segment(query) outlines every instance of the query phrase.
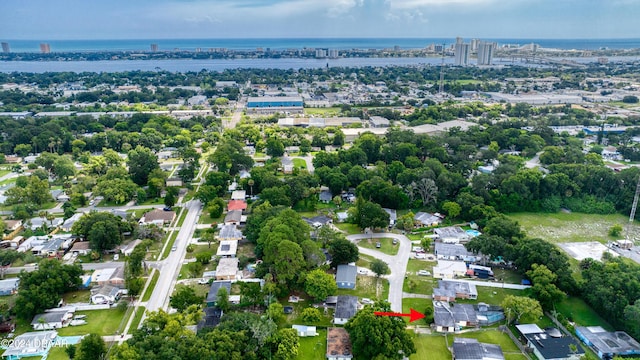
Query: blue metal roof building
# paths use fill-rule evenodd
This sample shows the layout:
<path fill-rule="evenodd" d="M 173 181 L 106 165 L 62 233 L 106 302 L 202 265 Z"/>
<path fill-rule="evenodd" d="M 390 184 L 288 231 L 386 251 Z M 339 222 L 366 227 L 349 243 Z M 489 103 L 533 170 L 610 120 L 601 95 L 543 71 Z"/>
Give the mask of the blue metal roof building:
<path fill-rule="evenodd" d="M 303 101 L 301 97 L 249 97 L 247 104 L 247 108 L 261 108 L 284 107 L 303 107 Z"/>

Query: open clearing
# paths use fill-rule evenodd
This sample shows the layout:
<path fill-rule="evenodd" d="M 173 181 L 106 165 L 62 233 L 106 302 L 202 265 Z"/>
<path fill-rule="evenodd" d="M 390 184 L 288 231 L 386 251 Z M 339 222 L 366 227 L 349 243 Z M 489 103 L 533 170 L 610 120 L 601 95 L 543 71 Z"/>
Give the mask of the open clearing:
<path fill-rule="evenodd" d="M 587 258 L 590 258 L 601 261 L 603 253 L 607 252 L 613 256 L 618 256 L 618 254 L 613 251 L 608 249 L 606 246 L 599 242 L 591 241 L 593 242 L 586 242 L 580 243 L 576 242 L 568 243 L 562 243 L 558 245 L 572 257 L 577 260 L 581 261 Z"/>
<path fill-rule="evenodd" d="M 628 218 L 620 214 L 601 215 L 597 214 L 563 213 L 547 214 L 549 213 L 519 213 L 507 215 L 511 218 L 518 221 L 528 236 L 532 237 L 541 238 L 555 243 L 570 242 L 582 242 L 597 241 L 603 243 L 612 240 L 617 240 L 608 235 L 609 229 L 616 224 L 620 224 L 626 227 L 628 222 Z M 637 222 L 631 225 L 630 232 L 635 235 L 640 230 L 640 227 Z"/>

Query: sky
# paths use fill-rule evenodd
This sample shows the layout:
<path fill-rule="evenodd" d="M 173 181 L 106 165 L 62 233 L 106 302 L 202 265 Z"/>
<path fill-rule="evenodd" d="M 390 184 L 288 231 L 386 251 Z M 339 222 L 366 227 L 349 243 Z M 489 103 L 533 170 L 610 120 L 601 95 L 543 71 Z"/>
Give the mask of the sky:
<path fill-rule="evenodd" d="M 244 38 L 399 37 L 427 38 L 456 37 L 523 39 L 640 38 L 640 0 L 208 0 L 0 0 L 0 38 L 20 40 L 127 39 Z"/>

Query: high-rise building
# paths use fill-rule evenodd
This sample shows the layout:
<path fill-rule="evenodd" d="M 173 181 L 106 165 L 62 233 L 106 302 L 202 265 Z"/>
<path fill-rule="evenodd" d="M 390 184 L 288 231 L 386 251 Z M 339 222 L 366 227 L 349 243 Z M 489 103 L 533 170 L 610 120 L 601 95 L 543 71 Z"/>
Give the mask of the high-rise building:
<path fill-rule="evenodd" d="M 336 49 L 330 49 L 328 52 L 328 54 L 329 58 L 334 59 L 335 59 L 339 57 L 339 51 Z"/>
<path fill-rule="evenodd" d="M 315 57 L 318 58 L 326 58 L 327 56 L 327 49 L 316 49 L 315 52 Z"/>
<path fill-rule="evenodd" d="M 464 66 L 468 65 L 469 56 L 470 50 L 470 46 L 469 44 L 461 43 L 456 43 L 455 46 L 454 50 L 455 58 L 455 65 L 458 66 Z"/>
<path fill-rule="evenodd" d="M 41 43 L 40 45 L 40 49 L 41 53 L 47 54 L 50 53 L 50 45 L 47 43 Z"/>
<path fill-rule="evenodd" d="M 478 45 L 477 55 L 478 61 L 478 65 L 491 65 L 492 63 L 493 55 L 495 47 L 495 43 L 491 42 L 487 42 L 481 41 Z"/>
<path fill-rule="evenodd" d="M 158 50 L 158 44 L 151 44 L 150 46 L 151 52 L 157 52 Z"/>
<path fill-rule="evenodd" d="M 456 44 L 462 44 L 464 43 L 464 39 L 461 37 L 456 37 Z"/>
<path fill-rule="evenodd" d="M 2 42 L 1 45 L 2 45 L 2 49 L 4 53 L 9 53 L 10 51 L 10 46 L 8 42 Z"/>
<path fill-rule="evenodd" d="M 434 45 L 434 51 L 437 53 L 442 53 L 444 49 L 444 46 L 442 45 Z"/>
<path fill-rule="evenodd" d="M 478 50 L 479 43 L 482 42 L 478 39 L 472 39 L 470 43 L 470 49 L 473 53 L 474 52 Z"/>

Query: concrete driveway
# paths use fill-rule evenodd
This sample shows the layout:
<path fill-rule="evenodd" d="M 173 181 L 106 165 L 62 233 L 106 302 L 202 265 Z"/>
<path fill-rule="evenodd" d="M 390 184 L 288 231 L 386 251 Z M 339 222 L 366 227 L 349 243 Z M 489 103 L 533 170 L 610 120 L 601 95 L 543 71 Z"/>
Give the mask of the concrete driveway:
<path fill-rule="evenodd" d="M 361 253 L 367 255 L 380 259 L 388 264 L 391 272 L 390 275 L 385 276 L 390 283 L 388 301 L 390 302 L 392 311 L 397 312 L 402 312 L 403 284 L 411 248 L 411 241 L 406 236 L 392 233 L 375 233 L 373 234 L 359 234 L 346 236 L 348 240 L 354 242 L 362 239 L 379 238 L 392 238 L 398 240 L 399 244 L 398 254 L 394 256 L 386 254 L 376 250 L 366 248 L 358 247 Z"/>

